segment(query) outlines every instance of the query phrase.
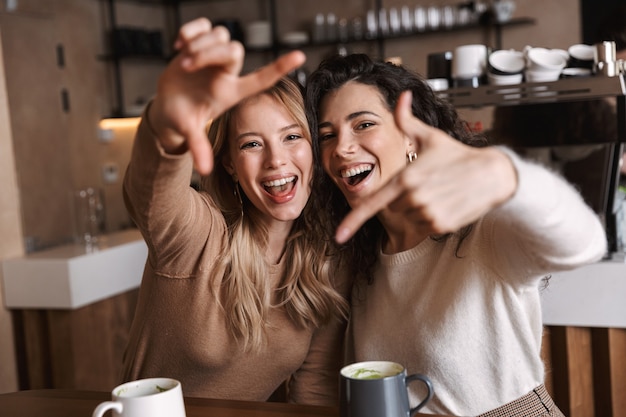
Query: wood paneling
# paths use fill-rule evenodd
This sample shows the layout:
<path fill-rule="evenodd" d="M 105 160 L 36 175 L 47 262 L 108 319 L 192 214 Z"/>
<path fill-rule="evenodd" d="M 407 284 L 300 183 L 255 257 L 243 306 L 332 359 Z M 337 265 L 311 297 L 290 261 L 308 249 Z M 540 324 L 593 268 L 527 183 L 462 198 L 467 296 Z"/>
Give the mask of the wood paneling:
<path fill-rule="evenodd" d="M 545 328 L 542 350 L 546 367 L 546 386 L 556 403 L 567 417 L 626 417 L 626 396 L 623 392 L 626 388 L 626 329 L 616 329 L 549 326 Z"/>
<path fill-rule="evenodd" d="M 622 417 L 626 416 L 626 329 L 593 329 L 594 360 L 595 402 L 595 411 L 597 416 L 605 416 Z"/>
<path fill-rule="evenodd" d="M 119 382 L 123 353 L 125 349 L 138 295 L 138 290 L 134 290 L 75 310 L 31 310 L 15 311 L 16 338 L 23 354 L 20 361 L 20 389 L 61 388 L 108 391 Z"/>

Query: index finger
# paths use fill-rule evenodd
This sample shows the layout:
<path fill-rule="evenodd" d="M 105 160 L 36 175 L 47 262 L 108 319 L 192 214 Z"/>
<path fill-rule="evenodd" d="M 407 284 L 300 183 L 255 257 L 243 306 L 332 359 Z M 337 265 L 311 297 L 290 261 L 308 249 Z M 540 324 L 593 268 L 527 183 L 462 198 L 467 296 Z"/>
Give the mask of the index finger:
<path fill-rule="evenodd" d="M 250 96 L 267 89 L 273 85 L 283 76 L 305 63 L 306 57 L 302 51 L 293 51 L 278 58 L 271 63 L 266 65 L 251 73 L 240 78 L 239 94 L 243 97 Z"/>
<path fill-rule="evenodd" d="M 392 202 L 398 198 L 403 193 L 403 189 L 396 177 L 393 177 L 388 183 L 372 194 L 362 199 L 357 206 L 352 209 L 346 216 L 339 225 L 336 231 L 335 240 L 340 244 L 344 243 L 352 237 L 358 230 L 361 226 L 380 211 L 388 206 Z"/>
<path fill-rule="evenodd" d="M 181 49 L 184 44 L 191 39 L 192 39 L 203 33 L 209 32 L 212 27 L 211 21 L 206 18 L 202 17 L 193 20 L 184 24 L 180 29 L 177 37 L 174 43 L 174 48 L 177 50 Z"/>

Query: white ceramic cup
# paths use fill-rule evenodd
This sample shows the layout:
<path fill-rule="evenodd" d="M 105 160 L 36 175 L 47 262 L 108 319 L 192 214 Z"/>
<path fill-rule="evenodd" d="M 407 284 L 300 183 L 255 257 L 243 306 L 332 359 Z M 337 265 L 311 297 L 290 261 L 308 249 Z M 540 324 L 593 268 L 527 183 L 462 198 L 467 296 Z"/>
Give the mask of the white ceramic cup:
<path fill-rule="evenodd" d="M 523 53 L 521 51 L 511 50 L 498 50 L 490 53 L 488 60 L 490 67 L 490 72 L 499 75 L 505 75 L 521 73 L 524 69 L 526 64 Z"/>
<path fill-rule="evenodd" d="M 506 22 L 510 20 L 516 8 L 515 0 L 497 0 L 492 2 L 492 6 L 495 14 L 496 20 L 500 23 Z"/>
<path fill-rule="evenodd" d="M 531 48 L 527 50 L 527 66 L 530 71 L 559 71 L 566 67 L 567 63 L 567 59 L 561 51 L 557 50 L 552 50 L 544 48 Z"/>
<path fill-rule="evenodd" d="M 452 77 L 458 79 L 467 79 L 475 77 L 479 77 L 485 74 L 487 61 L 487 46 L 480 44 L 470 44 L 457 47 L 453 52 L 452 63 Z"/>
<path fill-rule="evenodd" d="M 573 44 L 568 49 L 568 54 L 573 58 L 584 61 L 593 61 L 595 57 L 595 49 L 593 45 L 581 44 Z"/>
<path fill-rule="evenodd" d="M 494 85 L 509 85 L 520 84 L 523 80 L 523 73 L 519 73 L 507 75 L 501 75 L 490 73 L 488 73 L 488 80 L 489 84 Z"/>
<path fill-rule="evenodd" d="M 593 69 L 595 58 L 596 50 L 594 46 L 585 44 L 574 44 L 568 48 L 568 66 L 574 68 L 578 68 Z"/>
<path fill-rule="evenodd" d="M 524 74 L 526 82 L 550 82 L 555 81 L 559 79 L 561 74 L 561 69 L 551 70 L 537 70 L 527 69 Z"/>
<path fill-rule="evenodd" d="M 440 91 L 447 90 L 449 87 L 449 83 L 448 79 L 444 78 L 436 78 L 434 79 L 428 79 L 426 80 L 429 85 L 433 91 Z"/>
<path fill-rule="evenodd" d="M 108 410 L 112 410 L 112 415 L 116 417 L 186 417 L 181 385 L 179 381 L 169 378 L 148 378 L 125 383 L 114 388 L 111 394 L 113 400 L 100 403 L 93 412 L 92 417 L 102 417 Z"/>
<path fill-rule="evenodd" d="M 250 47 L 259 48 L 268 47 L 272 45 L 272 40 L 271 25 L 269 21 L 255 21 L 248 24 L 245 29 L 245 36 L 246 46 Z"/>

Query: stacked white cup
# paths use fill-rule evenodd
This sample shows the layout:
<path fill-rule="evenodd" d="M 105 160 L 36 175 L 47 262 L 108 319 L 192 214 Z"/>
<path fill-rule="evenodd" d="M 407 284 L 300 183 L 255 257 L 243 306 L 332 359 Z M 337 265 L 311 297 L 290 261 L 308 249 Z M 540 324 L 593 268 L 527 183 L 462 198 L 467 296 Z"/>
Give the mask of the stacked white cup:
<path fill-rule="evenodd" d="M 568 56 L 566 51 L 536 47 L 527 46 L 524 50 L 526 61 L 526 65 L 525 78 L 527 82 L 546 82 L 558 80 L 563 69 L 567 66 Z"/>
<path fill-rule="evenodd" d="M 481 84 L 483 78 L 486 73 L 488 50 L 486 46 L 481 44 L 471 44 L 460 46 L 454 49 L 452 61 L 452 70 L 451 70 L 453 81 L 456 87 L 476 87 Z"/>
<path fill-rule="evenodd" d="M 488 59 L 488 72 L 487 74 L 489 83 L 495 85 L 508 85 L 521 83 L 523 79 L 523 71 L 525 67 L 525 60 L 522 52 L 510 49 L 512 50 L 498 50 L 491 53 Z"/>

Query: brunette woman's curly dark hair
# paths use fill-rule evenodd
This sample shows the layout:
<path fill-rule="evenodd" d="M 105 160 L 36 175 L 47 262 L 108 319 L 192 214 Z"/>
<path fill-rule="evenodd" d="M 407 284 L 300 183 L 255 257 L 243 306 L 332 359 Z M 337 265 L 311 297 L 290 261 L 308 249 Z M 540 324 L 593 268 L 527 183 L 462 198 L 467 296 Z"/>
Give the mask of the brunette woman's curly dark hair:
<path fill-rule="evenodd" d="M 487 142 L 484 136 L 473 133 L 459 116 L 453 106 L 434 92 L 422 76 L 402 66 L 375 60 L 364 54 L 353 54 L 345 56 L 335 55 L 324 60 L 308 79 L 305 92 L 305 108 L 313 140 L 315 163 L 321 165 L 320 158 L 321 154 L 318 130 L 319 107 L 321 102 L 327 94 L 338 89 L 350 80 L 377 88 L 390 111 L 394 112 L 398 99 L 402 92 L 410 90 L 413 96 L 412 113 L 427 124 L 438 128 L 465 144 L 478 147 L 486 146 Z M 345 246 L 343 250 L 353 268 L 356 278 L 365 278 L 370 279 L 372 270 L 377 258 L 381 240 L 384 236 L 384 230 L 379 220 L 373 216 Z M 337 226 L 350 209 L 344 197 L 328 176 L 324 175 L 320 197 L 320 210 L 330 210 L 331 230 L 335 230 Z M 460 231 L 462 238 L 470 232 L 471 225 Z"/>

